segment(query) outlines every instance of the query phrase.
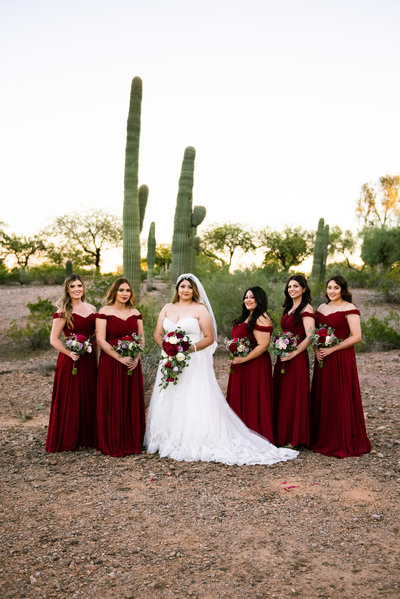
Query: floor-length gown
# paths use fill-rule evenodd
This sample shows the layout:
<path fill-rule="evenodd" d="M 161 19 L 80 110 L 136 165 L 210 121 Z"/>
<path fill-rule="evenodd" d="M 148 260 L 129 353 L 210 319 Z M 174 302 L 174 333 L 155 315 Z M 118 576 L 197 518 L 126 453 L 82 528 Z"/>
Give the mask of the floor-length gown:
<path fill-rule="evenodd" d="M 96 382 L 97 368 L 95 350 L 91 353 L 84 353 L 75 363 L 67 354 L 59 353 L 54 380 L 50 415 L 46 446 L 48 452 L 72 451 L 81 447 L 93 447 L 94 441 L 96 401 Z M 66 337 L 75 334 L 80 334 L 88 338 L 94 335 L 95 325 L 95 313 L 91 314 L 86 317 L 73 313 L 73 325 L 70 329 L 66 324 L 63 331 Z M 63 318 L 62 314 L 54 313 L 53 318 Z M 77 374 L 72 374 L 73 367 L 77 368 Z"/>
<path fill-rule="evenodd" d="M 365 424 L 358 377 L 354 347 L 338 350 L 327 356 L 323 361 L 323 368 L 319 367 L 317 359 L 315 362 L 311 393 L 311 411 L 310 448 L 314 451 L 329 456 L 334 456 L 340 458 L 351 456 L 358 456 L 371 450 L 371 446 L 367 436 Z M 337 311 L 328 315 L 316 312 L 318 327 L 325 326 L 333 328 L 335 336 L 340 340 L 349 337 L 350 331 L 346 318 L 346 314 L 361 314 L 357 309 L 342 311 Z"/>
<path fill-rule="evenodd" d="M 234 411 L 248 427 L 266 438 L 274 444 L 273 423 L 273 401 L 272 368 L 270 354 L 266 351 L 258 357 L 241 364 L 234 365 L 229 376 L 226 401 Z M 231 332 L 232 338 L 249 338 L 252 350 L 258 343 L 253 334 L 249 334 L 247 323 L 243 322 L 234 326 Z M 272 333 L 273 326 L 265 326 L 255 325 L 253 330 Z"/>
<path fill-rule="evenodd" d="M 141 364 L 140 360 L 130 376 L 127 366 L 102 351 L 100 357 L 98 372 L 97 401 L 96 448 L 106 454 L 117 457 L 123 457 L 127 455 L 141 452 L 145 427 L 144 391 Z M 138 319 L 142 319 L 142 315 L 133 315 L 124 320 L 114 315 L 98 314 L 96 317 L 107 320 L 106 339 L 111 346 L 116 346 L 119 339 L 124 336 L 138 333 Z"/>
<path fill-rule="evenodd" d="M 159 368 L 149 408 L 144 445 L 150 453 L 158 452 L 161 456 L 189 462 L 194 461 L 215 461 L 227 464 L 271 464 L 292 459 L 297 456 L 297 452 L 284 448 L 278 449 L 263 437 L 248 429 L 228 405 L 216 380 L 213 365 L 212 350 L 207 348 L 190 354 L 189 366 L 183 370 L 179 377 L 177 385 L 170 385 L 165 389 L 160 389 L 161 372 Z M 175 323 L 165 317 L 163 325 L 166 332 L 174 331 L 178 326 L 188 334 L 193 344 L 203 339 L 198 320 L 193 317 L 183 317 Z"/>
<path fill-rule="evenodd" d="M 277 445 L 284 445 L 289 444 L 296 446 L 309 444 L 310 410 L 310 391 L 309 362 L 307 349 L 288 361 L 282 362 L 278 356 L 275 364 L 273 377 L 274 397 L 274 437 Z M 300 318 L 296 318 L 293 314 L 286 313 L 282 316 L 281 325 L 283 331 L 288 331 L 298 336 L 297 344 L 301 344 L 306 335 L 303 324 L 302 317 L 316 317 L 310 312 L 303 312 Z"/>

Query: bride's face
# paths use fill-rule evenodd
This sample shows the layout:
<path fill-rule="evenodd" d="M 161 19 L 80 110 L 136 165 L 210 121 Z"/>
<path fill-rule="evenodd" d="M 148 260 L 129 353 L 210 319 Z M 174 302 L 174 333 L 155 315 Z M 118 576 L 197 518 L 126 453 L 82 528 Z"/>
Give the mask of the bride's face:
<path fill-rule="evenodd" d="M 188 280 L 184 279 L 179 283 L 178 290 L 179 299 L 187 301 L 188 300 L 192 300 L 193 298 L 193 289 L 191 284 Z"/>

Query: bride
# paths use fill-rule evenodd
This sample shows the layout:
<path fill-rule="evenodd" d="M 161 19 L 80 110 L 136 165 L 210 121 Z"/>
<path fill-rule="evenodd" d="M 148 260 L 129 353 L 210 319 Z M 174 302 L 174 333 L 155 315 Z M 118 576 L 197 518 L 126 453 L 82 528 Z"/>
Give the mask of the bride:
<path fill-rule="evenodd" d="M 216 461 L 231 465 L 271 464 L 296 458 L 298 452 L 284 448 L 277 448 L 263 437 L 250 430 L 231 409 L 225 399 L 215 377 L 212 355 L 216 346 L 216 322 L 205 291 L 198 279 L 189 272 L 178 277 L 175 294 L 171 303 L 166 304 L 160 313 L 154 335 L 156 343 L 161 346 L 164 333 L 173 331 L 179 326 L 190 338 L 192 344 L 189 350 L 191 357 L 188 367 L 183 369 L 179 377 L 177 385 L 170 385 L 164 389 L 160 389 L 161 373 L 159 367 L 149 409 L 144 444 L 149 453 L 159 452 L 160 456 L 186 461 Z"/>

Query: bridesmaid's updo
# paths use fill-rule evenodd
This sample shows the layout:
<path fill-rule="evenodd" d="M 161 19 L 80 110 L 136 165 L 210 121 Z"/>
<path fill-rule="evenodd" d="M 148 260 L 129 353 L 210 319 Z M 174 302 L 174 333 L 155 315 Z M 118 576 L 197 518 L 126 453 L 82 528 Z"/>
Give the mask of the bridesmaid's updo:
<path fill-rule="evenodd" d="M 129 299 L 126 304 L 126 307 L 131 309 L 135 307 L 135 295 L 130 283 L 128 279 L 121 277 L 114 281 L 111 286 L 108 290 L 106 294 L 105 301 L 105 305 L 109 306 L 115 303 L 118 290 L 121 285 L 124 284 L 128 285 L 130 290 L 131 295 L 130 295 Z"/>
<path fill-rule="evenodd" d="M 198 288 L 194 280 L 189 277 L 183 277 L 185 278 L 178 279 L 178 281 L 175 288 L 175 292 L 173 297 L 171 301 L 172 304 L 179 302 L 179 296 L 178 289 L 179 291 L 179 286 L 182 282 L 183 281 L 188 281 L 190 284 L 192 288 L 193 292 L 192 301 L 195 302 L 200 303 L 200 294 L 198 290 Z"/>
<path fill-rule="evenodd" d="M 330 282 L 333 281 L 338 285 L 340 286 L 341 290 L 341 296 L 343 300 L 352 303 L 352 295 L 348 288 L 348 284 L 346 280 L 343 276 L 339 275 L 334 275 L 327 281 L 326 288 Z M 328 303 L 331 301 L 326 293 L 327 302 L 326 300 L 326 303 Z"/>
<path fill-rule="evenodd" d="M 81 300 L 83 303 L 85 300 L 85 288 L 83 279 L 79 275 L 75 274 L 71 274 L 65 279 L 64 283 L 63 292 L 61 296 L 57 302 L 57 306 L 61 315 L 66 319 L 66 323 L 69 328 L 73 326 L 72 303 L 71 297 L 69 293 L 69 288 L 70 284 L 77 280 L 83 285 L 83 294 Z"/>

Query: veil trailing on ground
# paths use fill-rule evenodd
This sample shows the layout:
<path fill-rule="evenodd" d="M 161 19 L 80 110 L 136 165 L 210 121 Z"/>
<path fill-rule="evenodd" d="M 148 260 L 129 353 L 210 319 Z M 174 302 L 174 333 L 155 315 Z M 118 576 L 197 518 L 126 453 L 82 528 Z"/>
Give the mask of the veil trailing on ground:
<path fill-rule="evenodd" d="M 196 276 L 191 273 L 185 273 L 178 276 L 177 283 L 178 284 L 184 279 L 186 279 L 194 281 L 198 289 L 200 296 L 200 302 L 205 305 L 211 317 L 212 322 L 212 326 L 214 337 L 214 343 L 210 347 L 213 354 L 217 346 L 217 326 L 213 311 L 207 295 L 204 288 L 199 280 Z"/>

